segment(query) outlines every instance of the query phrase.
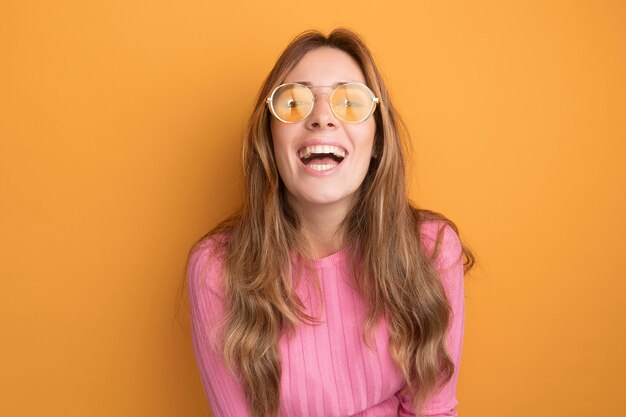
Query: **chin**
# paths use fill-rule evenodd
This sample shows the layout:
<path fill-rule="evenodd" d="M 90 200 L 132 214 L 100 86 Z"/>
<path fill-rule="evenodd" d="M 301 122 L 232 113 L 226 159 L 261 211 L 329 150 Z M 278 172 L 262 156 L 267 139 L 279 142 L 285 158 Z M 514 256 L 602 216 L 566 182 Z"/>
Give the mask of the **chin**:
<path fill-rule="evenodd" d="M 303 193 L 295 195 L 291 194 L 291 201 L 297 205 L 321 205 L 329 206 L 337 204 L 344 204 L 351 201 L 354 197 L 354 193 L 327 193 L 323 194 L 317 193 L 313 194 L 307 193 Z"/>

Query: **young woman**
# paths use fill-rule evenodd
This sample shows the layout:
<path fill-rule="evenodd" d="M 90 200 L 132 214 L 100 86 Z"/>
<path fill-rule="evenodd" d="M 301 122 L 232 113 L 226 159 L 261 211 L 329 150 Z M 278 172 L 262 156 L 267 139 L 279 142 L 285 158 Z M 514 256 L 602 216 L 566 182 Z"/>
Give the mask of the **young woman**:
<path fill-rule="evenodd" d="M 463 330 L 463 273 L 473 265 L 473 255 L 460 243 L 455 225 L 440 214 L 416 208 L 408 201 L 403 146 L 408 137 L 367 47 L 355 33 L 339 28 L 326 37 L 318 32 L 305 32 L 290 43 L 279 58 L 262 87 L 248 127 L 243 150 L 245 197 L 241 210 L 202 239 L 191 252 L 188 268 L 194 346 L 204 386 L 215 417 L 268 416 L 320 417 L 343 416 L 454 416 L 457 403 L 455 393 Z"/>

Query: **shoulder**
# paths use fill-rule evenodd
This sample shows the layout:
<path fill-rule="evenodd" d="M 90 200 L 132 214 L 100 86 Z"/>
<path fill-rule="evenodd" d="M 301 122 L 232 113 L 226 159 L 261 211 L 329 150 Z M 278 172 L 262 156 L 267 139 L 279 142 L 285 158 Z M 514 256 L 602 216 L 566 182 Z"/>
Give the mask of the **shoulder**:
<path fill-rule="evenodd" d="M 223 265 L 226 254 L 226 249 L 228 241 L 228 236 L 225 232 L 205 237 L 193 246 L 190 252 L 187 265 L 187 276 L 189 287 L 191 293 L 208 291 L 214 295 L 219 295 L 221 299 L 222 289 L 221 280 L 223 269 Z"/>
<path fill-rule="evenodd" d="M 420 236 L 425 255 L 433 261 L 435 266 L 440 270 L 462 265 L 462 247 L 460 239 L 458 235 L 450 224 L 443 220 L 428 220 L 420 222 Z"/>

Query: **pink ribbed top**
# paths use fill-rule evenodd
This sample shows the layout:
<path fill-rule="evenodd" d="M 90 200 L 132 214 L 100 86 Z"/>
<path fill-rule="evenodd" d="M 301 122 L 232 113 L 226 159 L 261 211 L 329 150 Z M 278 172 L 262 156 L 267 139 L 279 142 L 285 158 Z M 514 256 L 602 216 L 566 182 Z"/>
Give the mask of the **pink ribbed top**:
<path fill-rule="evenodd" d="M 331 417 L 338 416 L 381 417 L 414 416 L 410 399 L 400 393 L 405 384 L 402 375 L 389 353 L 389 331 L 383 319 L 375 332 L 373 349 L 367 346 L 362 338 L 367 309 L 352 282 L 347 251 L 342 250 L 327 257 L 312 261 L 320 282 L 324 302 L 320 312 L 317 293 L 311 279 L 299 279 L 296 291 L 310 312 L 321 318 L 321 324 L 314 325 L 300 324 L 292 336 L 282 335 L 279 345 L 282 370 L 281 379 L 279 416 L 284 417 Z M 207 239 L 196 246 L 189 260 L 188 275 L 194 348 L 204 388 L 215 417 L 245 417 L 250 415 L 242 385 L 236 376 L 225 367 L 216 337 L 218 325 L 223 318 L 222 262 L 213 239 Z M 456 390 L 463 332 L 463 273 L 460 242 L 452 229 L 445 225 L 441 251 L 436 264 L 452 310 L 452 319 L 447 338 L 448 351 L 456 366 L 453 378 L 427 402 L 423 413 L 427 416 L 456 416 Z M 427 222 L 422 225 L 421 234 L 427 252 L 432 251 L 441 222 Z"/>

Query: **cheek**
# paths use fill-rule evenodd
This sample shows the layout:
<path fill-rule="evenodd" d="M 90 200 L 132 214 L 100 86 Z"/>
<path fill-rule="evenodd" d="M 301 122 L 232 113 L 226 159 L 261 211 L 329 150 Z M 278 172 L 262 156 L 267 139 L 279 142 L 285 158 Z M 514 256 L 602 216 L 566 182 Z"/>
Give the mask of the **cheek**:
<path fill-rule="evenodd" d="M 277 126 L 273 121 L 270 126 L 270 129 L 275 158 L 278 159 L 280 156 L 285 146 L 285 139 L 286 135 L 284 131 L 281 126 Z"/>
<path fill-rule="evenodd" d="M 288 124 L 277 121 L 274 118 L 270 124 L 270 131 L 272 138 L 273 142 L 278 146 L 289 146 L 293 142 L 293 138 L 296 136 L 298 128 L 298 124 Z"/>
<path fill-rule="evenodd" d="M 276 147 L 277 143 L 277 138 L 280 138 L 280 132 L 273 119 L 270 123 L 270 132 L 271 138 L 274 148 Z"/>
<path fill-rule="evenodd" d="M 372 117 L 362 124 L 353 126 L 353 131 L 351 136 L 354 138 L 355 145 L 360 147 L 369 152 L 373 151 L 374 144 L 375 140 L 376 129 L 376 125 Z"/>
<path fill-rule="evenodd" d="M 278 124 L 272 123 L 270 126 L 270 130 L 272 137 L 273 150 L 275 163 L 279 173 L 282 179 L 289 172 L 291 147 L 292 140 L 290 139 L 292 136 L 290 127 L 292 125 Z"/>

